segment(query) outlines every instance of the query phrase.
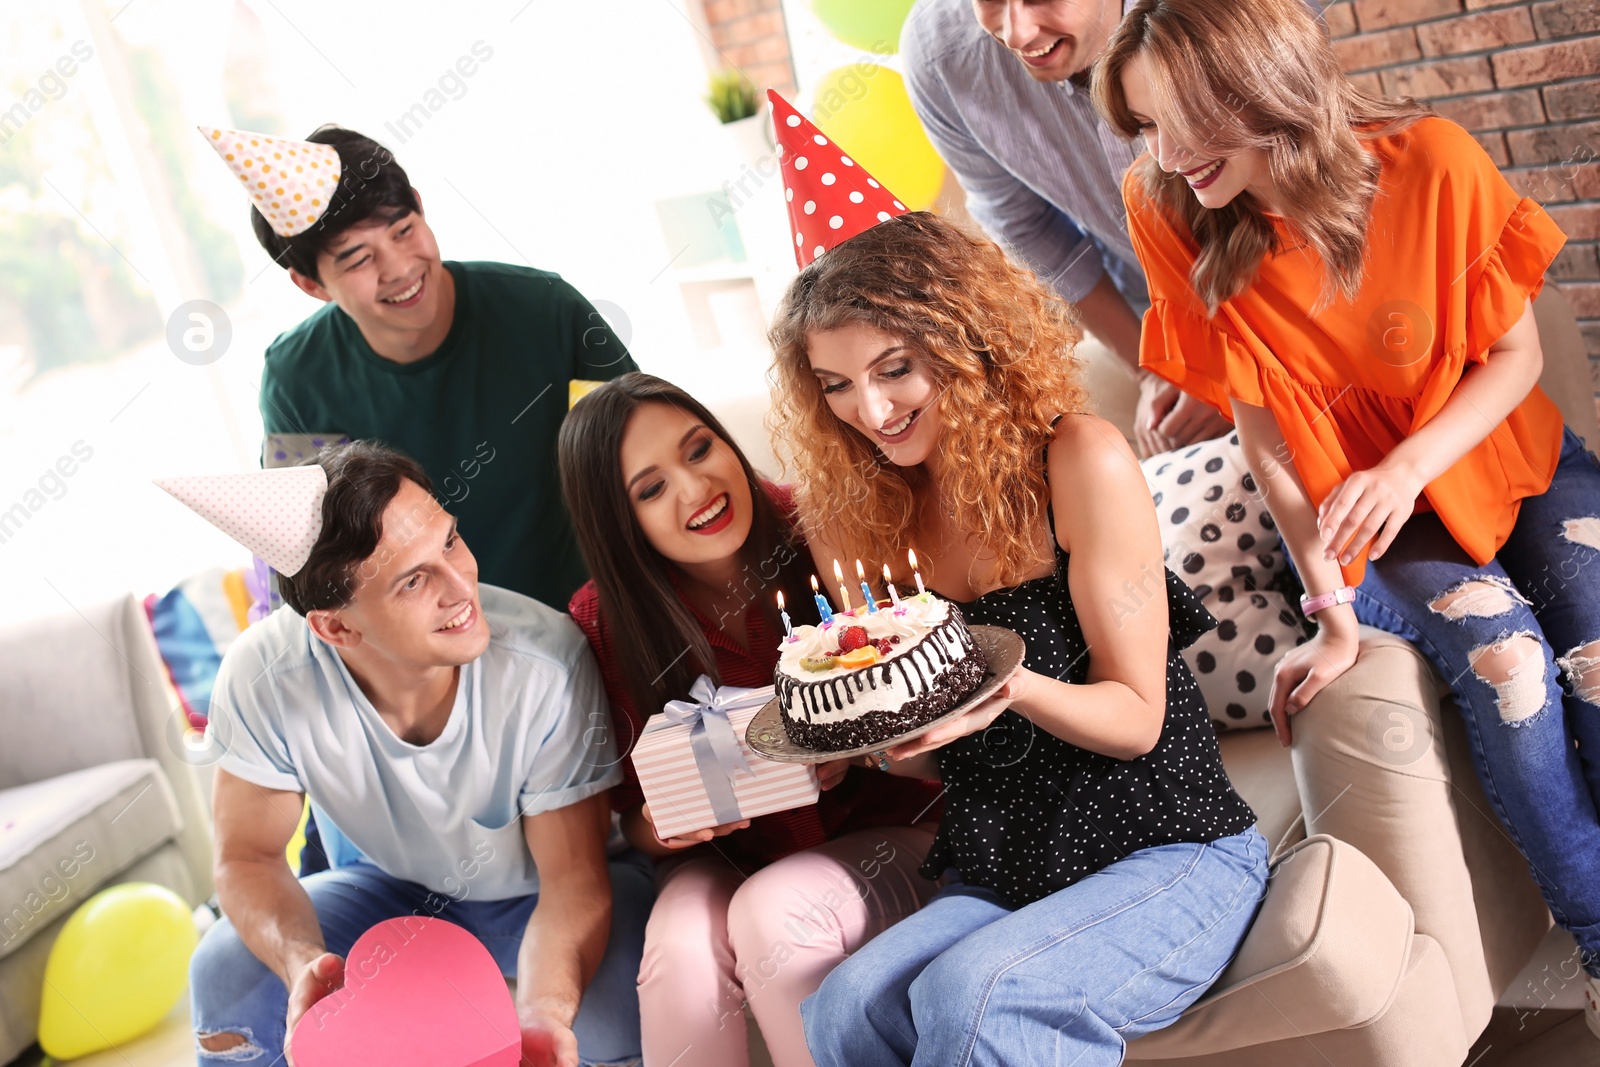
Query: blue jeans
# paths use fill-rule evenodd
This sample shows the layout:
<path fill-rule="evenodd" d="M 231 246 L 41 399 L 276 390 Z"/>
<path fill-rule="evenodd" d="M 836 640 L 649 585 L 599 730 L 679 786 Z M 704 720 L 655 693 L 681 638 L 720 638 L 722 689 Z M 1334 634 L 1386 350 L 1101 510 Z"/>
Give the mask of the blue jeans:
<path fill-rule="evenodd" d="M 946 888 L 921 910 L 882 933 L 834 970 L 801 1008 L 808 1046 L 819 1067 L 1016 1065 L 1092 1067 L 1122 1063 L 1125 1041 L 1169 1024 L 1205 992 L 1232 959 L 1256 914 L 1268 879 L 1267 845 L 1256 828 L 1206 844 L 1175 844 L 1143 849 L 1044 899 L 1015 910 L 989 890 L 956 884 Z"/>
<path fill-rule="evenodd" d="M 1485 794 L 1506 831 L 1528 861 L 1557 922 L 1574 935 L 1589 973 L 1600 977 L 1600 660 L 1600 644 L 1600 593 L 1600 462 L 1568 428 L 1552 486 L 1542 495 L 1524 499 L 1510 537 L 1494 559 L 1480 567 L 1461 548 L 1433 512 L 1413 515 L 1381 559 L 1369 564 L 1353 605 L 1358 620 L 1412 641 L 1446 680 L 1463 714 L 1472 758 Z"/>
<path fill-rule="evenodd" d="M 328 950 L 344 957 L 361 934 L 382 920 L 413 915 L 443 918 L 462 926 L 481 940 L 507 976 L 516 976 L 517 955 L 538 895 L 495 901 L 454 900 L 392 877 L 370 863 L 360 862 L 309 876 L 301 881 L 313 902 Z M 251 1063 L 266 1067 L 282 1063 L 288 992 L 283 982 L 255 957 L 226 918 L 208 931 L 190 961 L 192 1021 L 197 1034 L 226 1033 L 244 1035 L 247 1043 L 222 1053 L 196 1048 L 199 1065 Z M 641 1046 L 636 983 L 642 954 L 645 927 L 654 897 L 653 871 L 647 858 L 631 852 L 609 862 L 614 904 L 607 951 L 595 976 L 584 994 L 574 1026 L 584 1064 L 637 1064 Z"/>

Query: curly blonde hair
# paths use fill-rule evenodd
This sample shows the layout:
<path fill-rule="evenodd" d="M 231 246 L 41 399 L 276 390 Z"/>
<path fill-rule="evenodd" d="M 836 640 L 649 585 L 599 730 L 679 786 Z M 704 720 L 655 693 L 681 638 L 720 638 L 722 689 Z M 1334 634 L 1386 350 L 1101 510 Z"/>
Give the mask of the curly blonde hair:
<path fill-rule="evenodd" d="M 931 489 L 953 513 L 954 520 L 996 558 L 1001 584 L 1016 585 L 1039 563 L 1037 534 L 1045 514 L 1047 494 L 1041 455 L 1055 415 L 1087 410 L 1087 394 L 1074 350 L 1081 335 L 1068 306 L 1026 270 L 1012 264 L 992 241 L 967 227 L 925 212 L 913 212 L 875 226 L 822 255 L 790 283 L 768 335 L 774 351 L 772 428 L 790 452 L 797 476 L 796 499 L 801 525 L 852 557 L 894 563 L 915 541 L 918 494 Z M 858 324 L 895 336 L 922 354 L 941 393 L 940 482 L 935 486 L 924 466 L 896 467 L 873 442 L 833 414 L 812 370 L 807 345 L 811 334 Z"/>

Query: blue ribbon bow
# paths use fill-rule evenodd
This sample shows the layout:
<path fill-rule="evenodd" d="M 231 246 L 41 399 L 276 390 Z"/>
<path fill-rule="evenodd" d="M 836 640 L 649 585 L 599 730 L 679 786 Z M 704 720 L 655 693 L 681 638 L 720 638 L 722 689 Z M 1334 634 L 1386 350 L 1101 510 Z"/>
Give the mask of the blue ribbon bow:
<path fill-rule="evenodd" d="M 739 773 L 753 774 L 728 716 L 733 711 L 764 705 L 773 697 L 774 687 L 748 688 L 728 686 L 717 689 L 707 675 L 701 675 L 690 688 L 690 700 L 673 700 L 664 704 L 663 715 L 668 723 L 690 726 L 690 744 L 718 825 L 736 821 L 742 817 L 731 783 Z"/>

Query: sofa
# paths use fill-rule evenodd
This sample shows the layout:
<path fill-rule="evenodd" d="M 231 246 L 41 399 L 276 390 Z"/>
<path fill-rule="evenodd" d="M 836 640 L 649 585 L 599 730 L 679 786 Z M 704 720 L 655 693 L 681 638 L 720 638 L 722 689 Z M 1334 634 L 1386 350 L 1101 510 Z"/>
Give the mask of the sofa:
<path fill-rule="evenodd" d="M 10 1061 L 35 1040 L 46 960 L 66 918 L 86 899 L 107 886 L 125 882 L 153 882 L 170 888 L 193 906 L 213 893 L 210 821 L 193 769 L 185 759 L 184 720 L 170 694 L 141 602 L 131 596 L 0 630 L 0 860 L 0 1063 Z"/>
<path fill-rule="evenodd" d="M 1171 1026 L 1130 1043 L 1129 1062 L 1164 1061 L 1189 1067 L 1326 1067 L 1329 1063 L 1384 1067 L 1457 1067 L 1488 1024 L 1494 1004 L 1539 948 L 1551 925 L 1550 914 L 1522 858 L 1500 828 L 1476 780 L 1459 719 L 1436 672 L 1410 643 L 1370 627 L 1363 628 L 1358 662 L 1293 719 L 1294 745 L 1284 751 L 1269 728 L 1228 732 L 1220 737 L 1222 757 L 1235 786 L 1257 813 L 1275 862 L 1263 906 L 1236 959 L 1207 994 Z M 1535 305 L 1546 359 L 1541 384 L 1561 408 L 1567 423 L 1592 444 L 1599 440 L 1587 357 L 1570 305 L 1550 286 Z M 1090 338 L 1080 346 L 1098 413 L 1131 437 L 1135 380 Z M 780 470 L 762 422 L 765 397 L 712 406 L 759 470 Z"/>

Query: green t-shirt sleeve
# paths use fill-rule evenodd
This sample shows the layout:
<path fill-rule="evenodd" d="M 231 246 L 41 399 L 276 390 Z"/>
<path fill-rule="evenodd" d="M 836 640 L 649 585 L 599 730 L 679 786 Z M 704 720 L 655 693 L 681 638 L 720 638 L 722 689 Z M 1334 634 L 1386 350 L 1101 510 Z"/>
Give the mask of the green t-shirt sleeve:
<path fill-rule="evenodd" d="M 263 369 L 259 394 L 259 409 L 262 417 L 264 434 L 305 433 L 311 430 L 305 426 L 304 414 L 296 410 L 286 390 L 275 374 L 269 349 L 268 360 Z M 318 426 L 317 431 L 326 430 Z"/>
<path fill-rule="evenodd" d="M 580 292 L 562 280 L 560 284 L 566 291 L 565 327 L 568 339 L 568 348 L 572 356 L 570 379 L 593 381 L 607 381 L 626 373 L 639 369 L 623 342 L 619 339 L 606 320 Z"/>

